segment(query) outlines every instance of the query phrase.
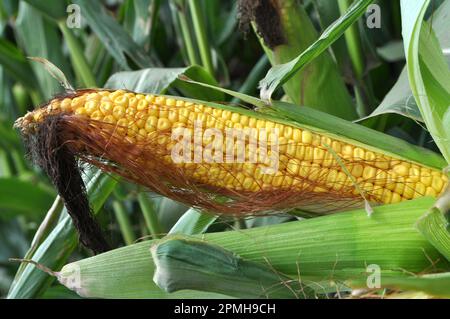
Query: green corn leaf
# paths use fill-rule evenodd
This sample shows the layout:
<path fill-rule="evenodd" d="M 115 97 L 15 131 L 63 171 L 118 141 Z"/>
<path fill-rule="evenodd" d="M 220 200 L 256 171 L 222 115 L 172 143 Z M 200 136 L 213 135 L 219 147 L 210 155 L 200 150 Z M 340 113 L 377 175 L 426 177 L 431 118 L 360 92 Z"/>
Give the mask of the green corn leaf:
<path fill-rule="evenodd" d="M 61 69 L 69 79 L 71 72 L 67 64 L 66 59 L 63 55 L 62 50 L 61 38 L 59 36 L 57 27 L 45 20 L 41 13 L 26 2 L 21 2 L 19 6 L 19 11 L 16 23 L 16 30 L 20 44 L 28 56 L 44 58 L 56 65 Z M 43 72 L 42 65 L 33 62 L 32 67 L 38 81 L 39 86 L 45 99 L 49 99 L 57 93 L 64 91 L 63 87 L 47 72 Z M 50 51 L 48 48 L 52 48 Z"/>
<path fill-rule="evenodd" d="M 54 269 L 61 267 L 67 260 L 78 244 L 77 234 L 70 218 L 64 208 L 63 216 L 55 227 L 32 255 L 26 255 L 25 258 L 30 259 Z M 38 296 L 43 293 L 52 282 L 52 278 L 50 278 L 44 273 L 32 266 L 23 264 L 22 269 L 19 269 L 19 273 L 9 291 L 8 298 L 33 298 Z M 94 169 L 87 177 L 87 189 L 90 203 L 94 213 L 98 212 L 116 185 L 117 180 L 109 176 L 103 175 Z"/>
<path fill-rule="evenodd" d="M 66 5 L 67 7 L 66 1 L 58 0 L 48 0 L 44 1 L 36 0 L 25 0 L 26 2 L 38 10 L 43 14 L 53 19 L 57 20 L 65 18 L 67 16 L 66 9 Z"/>
<path fill-rule="evenodd" d="M 52 204 L 54 197 L 54 193 L 50 192 L 46 189 L 28 181 L 24 181 L 14 177 L 9 178 L 0 178 L 0 220 L 8 219 L 19 215 L 28 217 L 32 220 L 38 220 L 42 215 Z M 26 194 L 26 197 L 17 197 L 21 193 Z"/>
<path fill-rule="evenodd" d="M 0 37 L 0 63 L 3 67 L 6 72 L 13 78 L 20 82 L 24 85 L 31 89 L 37 88 L 37 81 L 31 68 L 23 53 L 16 47 L 8 41 Z"/>
<path fill-rule="evenodd" d="M 168 234 L 176 234 L 178 233 L 188 235 L 201 234 L 206 232 L 209 227 L 217 220 L 218 216 L 210 214 L 203 213 L 193 208 L 191 208 L 183 215 L 171 229 Z"/>
<path fill-rule="evenodd" d="M 171 87 L 177 88 L 185 95 L 190 97 L 212 101 L 221 101 L 225 98 L 220 92 L 203 88 L 198 85 L 192 85 L 178 79 L 179 77 L 183 75 L 196 80 L 213 85 L 218 84 L 210 74 L 206 70 L 199 66 L 191 66 L 183 68 L 150 68 L 137 71 L 128 71 L 115 73 L 110 77 L 104 87 L 115 89 L 121 89 L 125 88 L 137 92 L 148 93 L 165 92 Z"/>
<path fill-rule="evenodd" d="M 358 19 L 365 11 L 365 10 L 372 0 L 359 0 L 350 7 L 347 12 L 332 24 L 328 29 L 324 31 L 320 37 L 297 57 L 289 62 L 272 67 L 269 71 L 264 79 L 260 83 L 261 90 L 260 95 L 263 100 L 270 101 L 272 94 L 278 87 L 286 82 L 307 64 L 322 53 L 335 41 L 344 33 L 346 29 Z"/>
<path fill-rule="evenodd" d="M 104 45 L 105 47 L 123 69 L 128 70 L 133 67 L 128 63 L 127 58 L 129 58 L 140 68 L 144 68 L 152 66 L 156 64 L 145 52 L 142 48 L 138 46 L 123 28 L 109 15 L 105 11 L 100 2 L 87 0 L 74 0 L 74 3 L 79 5 L 88 24 L 97 35 Z"/>
<path fill-rule="evenodd" d="M 350 95 L 340 74 L 337 66 L 328 52 L 324 52 L 312 61 L 285 83 L 283 87 L 293 103 L 299 105 L 304 105 L 350 120 L 356 118 L 356 112 Z M 295 58 L 312 44 L 317 38 L 317 33 L 310 19 L 300 3 L 292 0 L 285 0 L 279 2 L 276 13 L 279 17 L 284 43 L 271 48 L 265 45 L 263 40 L 260 36 L 260 41 L 273 66 L 289 62 Z M 301 29 L 301 35 L 298 33 Z"/>
<path fill-rule="evenodd" d="M 394 113 L 403 115 L 417 121 L 423 122 L 419 109 L 415 100 L 409 83 L 407 67 L 405 66 L 396 82 L 380 104 L 370 115 L 362 120 L 375 116 L 388 113 Z M 450 38 L 448 35 L 448 31 L 450 28 L 450 19 L 447 18 L 450 13 L 450 2 L 445 0 L 439 7 L 429 20 L 431 26 L 442 48 L 450 48 Z M 450 66 L 450 52 L 444 53 L 448 66 Z"/>
<path fill-rule="evenodd" d="M 413 94 L 423 119 L 431 135 L 448 163 L 450 163 L 450 148 L 448 131 L 444 128 L 450 124 L 442 121 L 449 106 L 450 96 L 450 71 L 444 57 L 439 43 L 433 31 L 423 19 L 427 8 L 430 1 L 422 0 L 413 2 L 401 0 L 403 34 L 409 80 Z"/>

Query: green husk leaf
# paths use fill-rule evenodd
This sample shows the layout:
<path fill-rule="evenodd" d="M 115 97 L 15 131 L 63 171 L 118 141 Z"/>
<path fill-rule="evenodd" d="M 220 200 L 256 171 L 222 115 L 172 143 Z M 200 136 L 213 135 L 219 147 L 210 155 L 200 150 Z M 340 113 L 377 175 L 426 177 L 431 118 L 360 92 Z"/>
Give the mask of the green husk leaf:
<path fill-rule="evenodd" d="M 167 239 L 151 247 L 152 257 L 156 266 L 153 278 L 154 282 L 163 290 L 169 293 L 187 289 L 220 293 L 239 298 L 296 298 L 301 290 L 303 298 L 314 297 L 314 292 L 311 288 L 305 287 L 298 281 L 293 281 L 288 277 L 277 273 L 266 265 L 244 260 L 237 255 L 218 246 L 195 240 L 173 239 Z"/>
<path fill-rule="evenodd" d="M 359 278 L 366 275 L 366 266 L 372 264 L 378 264 L 382 274 L 403 275 L 408 272 L 420 273 L 429 268 L 432 262 L 437 261 L 434 266 L 440 269 L 449 269 L 450 265 L 428 241 L 414 228 L 414 224 L 423 213 L 433 205 L 434 199 L 426 197 L 397 204 L 375 207 L 372 216 L 368 217 L 364 209 L 305 220 L 243 230 L 203 234 L 186 238 L 199 239 L 206 243 L 217 245 L 239 256 L 247 261 L 258 262 L 292 278 L 317 282 L 322 286 L 326 283 Z M 80 287 L 85 297 L 113 298 L 134 297 L 138 298 L 179 297 L 162 293 L 151 280 L 154 274 L 154 268 L 149 248 L 158 241 L 148 241 L 121 248 L 64 266 L 61 272 L 66 273 L 70 270 L 78 269 L 80 278 Z M 177 239 L 182 239 L 181 235 L 176 235 Z"/>
<path fill-rule="evenodd" d="M 443 214 L 439 208 L 434 207 L 422 217 L 419 220 L 416 225 L 417 228 L 422 235 L 444 256 L 450 261 L 450 225 L 444 214 Z"/>

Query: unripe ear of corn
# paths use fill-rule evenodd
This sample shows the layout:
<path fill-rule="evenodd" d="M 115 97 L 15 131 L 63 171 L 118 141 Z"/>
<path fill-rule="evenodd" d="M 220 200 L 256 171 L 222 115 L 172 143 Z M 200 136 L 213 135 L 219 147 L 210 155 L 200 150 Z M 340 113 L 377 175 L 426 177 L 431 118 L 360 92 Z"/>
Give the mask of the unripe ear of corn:
<path fill-rule="evenodd" d="M 442 193 L 449 179 L 437 169 L 387 154 L 377 149 L 297 125 L 244 109 L 175 97 L 133 93 L 121 90 L 114 91 L 100 90 L 81 90 L 70 96 L 55 98 L 42 108 L 28 114 L 17 122 L 25 135 L 33 134 L 48 115 L 60 116 L 63 126 L 59 129 L 65 137 L 66 143 L 76 155 L 108 172 L 114 172 L 163 195 L 193 206 L 219 213 L 239 214 L 286 210 L 299 207 L 308 211 L 323 213 L 362 205 L 365 199 L 374 203 L 394 203 L 427 195 L 435 197 Z M 190 146 L 185 162 L 174 162 L 173 151 L 179 141 L 172 138 L 175 130 L 192 133 L 186 140 Z M 249 133 L 245 142 L 233 139 L 231 143 L 226 143 L 227 128 Z M 277 170 L 268 174 L 267 168 L 272 164 L 270 155 L 277 155 Z M 228 151 L 233 151 L 233 161 L 225 161 Z M 261 157 L 261 149 L 267 149 L 268 153 Z M 253 148 L 251 137 L 258 147 Z M 205 154 L 212 155 L 207 160 Z"/>

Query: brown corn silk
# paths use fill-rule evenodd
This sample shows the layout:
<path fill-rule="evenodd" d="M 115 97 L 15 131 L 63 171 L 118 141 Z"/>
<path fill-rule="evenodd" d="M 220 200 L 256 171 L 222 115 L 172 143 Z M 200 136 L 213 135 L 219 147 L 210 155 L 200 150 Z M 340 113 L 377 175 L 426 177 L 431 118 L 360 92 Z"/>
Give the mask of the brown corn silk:
<path fill-rule="evenodd" d="M 251 117 L 245 109 L 205 105 L 200 102 L 174 97 L 141 94 L 120 90 L 114 91 L 100 90 L 80 90 L 71 95 L 55 98 L 45 105 L 18 120 L 17 124 L 25 135 L 37 133 L 44 119 L 50 115 L 59 117 L 61 140 L 73 154 L 105 171 L 120 175 L 135 183 L 146 186 L 150 190 L 183 203 L 211 212 L 237 215 L 285 211 L 295 208 L 317 213 L 327 213 L 351 207 L 362 207 L 366 199 L 372 203 L 394 203 L 427 195 L 437 197 L 448 183 L 447 177 L 438 170 L 402 159 L 389 156 L 370 147 L 363 147 L 297 126 L 280 123 L 273 119 L 266 119 L 256 112 Z M 258 132 L 258 146 L 262 147 L 264 140 L 270 152 L 271 146 L 270 136 L 260 137 L 278 128 L 279 158 L 278 171 L 274 174 L 266 174 L 262 168 L 267 167 L 267 158 L 259 158 L 251 163 L 252 151 L 245 143 L 245 161 L 229 163 L 217 162 L 199 162 L 175 163 L 171 156 L 172 147 L 179 141 L 171 139 L 173 128 L 187 128 L 192 133 L 192 160 L 195 150 L 222 143 L 223 150 L 228 149 L 224 138 L 201 136 L 200 143 L 194 144 L 194 121 L 201 122 L 203 130 L 214 128 L 221 132 L 228 128 L 243 129 L 247 128 L 266 129 L 265 133 Z M 238 141 L 231 145 L 239 153 Z"/>

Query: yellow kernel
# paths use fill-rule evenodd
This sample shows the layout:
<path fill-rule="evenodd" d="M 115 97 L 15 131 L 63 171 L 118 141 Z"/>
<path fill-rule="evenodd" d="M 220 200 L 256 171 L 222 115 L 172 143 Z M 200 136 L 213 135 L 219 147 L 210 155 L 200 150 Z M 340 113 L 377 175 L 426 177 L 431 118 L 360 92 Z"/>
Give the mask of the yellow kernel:
<path fill-rule="evenodd" d="M 396 203 L 401 202 L 402 198 L 399 194 L 394 192 L 395 193 L 392 193 L 391 201 L 389 202 L 393 203 Z"/>
<path fill-rule="evenodd" d="M 171 128 L 171 125 L 170 121 L 166 118 L 159 118 L 157 124 L 157 129 L 160 130 L 165 130 Z"/>
<path fill-rule="evenodd" d="M 136 136 L 136 139 L 140 141 L 140 140 L 144 140 L 145 139 L 147 135 L 147 131 L 145 129 L 141 128 L 141 130 L 140 128 Z"/>
<path fill-rule="evenodd" d="M 231 117 L 231 121 L 235 123 L 239 123 L 240 121 L 240 115 L 237 113 L 232 113 Z"/>
<path fill-rule="evenodd" d="M 265 128 L 266 122 L 263 120 L 258 119 L 256 123 L 256 128 L 259 129 Z"/>
<path fill-rule="evenodd" d="M 417 182 L 420 180 L 420 168 L 416 166 L 414 166 L 409 169 L 409 177 L 412 181 Z"/>
<path fill-rule="evenodd" d="M 387 173 L 385 171 L 377 169 L 379 170 L 376 171 L 376 175 L 374 184 L 377 185 L 385 185 L 387 181 Z"/>
<path fill-rule="evenodd" d="M 61 101 L 61 108 L 63 111 L 67 111 L 71 110 L 71 101 L 72 103 L 71 99 L 67 98 L 66 98 Z"/>
<path fill-rule="evenodd" d="M 169 121 L 173 122 L 177 122 L 178 120 L 178 112 L 175 110 L 170 110 L 168 114 L 168 117 Z"/>
<path fill-rule="evenodd" d="M 363 160 L 365 155 L 365 151 L 362 148 L 356 147 L 353 152 L 354 157 L 358 160 L 359 158 L 359 160 Z"/>
<path fill-rule="evenodd" d="M 303 160 L 305 157 L 305 146 L 298 144 L 296 146 L 296 152 L 295 157 L 300 160 Z"/>
<path fill-rule="evenodd" d="M 153 116 L 150 116 L 147 120 L 145 124 L 145 130 L 148 132 L 152 132 L 156 130 L 158 122 L 158 118 Z"/>
<path fill-rule="evenodd" d="M 302 131 L 300 129 L 294 128 L 292 134 L 292 139 L 297 143 L 301 143 L 302 141 Z"/>
<path fill-rule="evenodd" d="M 389 168 L 389 161 L 385 158 L 379 158 L 379 159 L 374 162 L 376 163 L 374 163 L 376 167 L 381 169 L 384 170 L 388 170 Z"/>
<path fill-rule="evenodd" d="M 293 180 L 294 181 L 292 177 L 288 176 L 284 176 L 284 178 L 282 184 L 283 187 L 289 187 L 293 184 Z"/>
<path fill-rule="evenodd" d="M 430 186 L 432 182 L 432 178 L 431 174 L 423 171 L 423 168 L 421 171 L 420 181 L 426 186 Z"/>
<path fill-rule="evenodd" d="M 87 94 L 86 99 L 87 101 L 92 100 L 100 101 L 99 100 L 101 99 L 101 95 L 95 92 Z"/>
<path fill-rule="evenodd" d="M 313 134 L 313 138 L 312 143 L 313 146 L 320 146 L 321 144 L 321 139 L 320 135 L 316 134 Z"/>
<path fill-rule="evenodd" d="M 335 152 L 339 154 L 340 152 L 341 154 L 341 143 L 338 141 L 332 141 L 331 143 L 331 147 Z"/>
<path fill-rule="evenodd" d="M 294 157 L 296 155 L 297 147 L 296 143 L 291 140 L 290 139 L 287 143 L 286 154 L 292 157 Z"/>
<path fill-rule="evenodd" d="M 400 176 L 407 176 L 409 172 L 409 165 L 406 165 L 406 163 L 402 163 L 402 164 L 395 165 L 393 168 L 393 171 Z"/>
<path fill-rule="evenodd" d="M 75 110 L 75 114 L 78 115 L 86 116 L 87 114 L 87 112 L 85 108 L 83 107 L 79 107 Z"/>
<path fill-rule="evenodd" d="M 129 106 L 128 105 L 128 97 L 124 95 L 120 95 L 122 96 L 119 96 L 114 99 L 114 103 L 115 105 L 119 105 L 125 107 Z"/>
<path fill-rule="evenodd" d="M 288 126 L 286 126 L 283 133 L 284 137 L 288 139 L 291 139 L 293 134 L 293 130 L 292 127 Z"/>
<path fill-rule="evenodd" d="M 376 160 L 376 156 L 374 152 L 370 151 L 367 151 L 365 154 L 365 159 L 366 161 L 370 161 L 371 162 Z M 374 163 L 369 163 L 372 164 Z"/>
<path fill-rule="evenodd" d="M 307 144 L 311 144 L 313 139 L 313 135 L 310 131 L 304 130 L 302 133 L 302 143 Z"/>
<path fill-rule="evenodd" d="M 112 116 L 113 115 L 116 119 L 120 119 L 124 117 L 125 115 L 125 108 L 123 106 L 119 105 L 118 105 L 113 108 Z"/>
<path fill-rule="evenodd" d="M 169 106 L 176 106 L 176 100 L 172 98 L 168 98 L 166 101 L 166 105 Z"/>
<path fill-rule="evenodd" d="M 314 148 L 310 146 L 303 147 L 305 148 L 304 160 L 307 161 L 311 161 L 313 160 L 313 156 Z"/>
<path fill-rule="evenodd" d="M 101 112 L 105 115 L 108 115 L 112 113 L 113 107 L 113 103 L 109 101 L 103 101 L 102 103 L 101 101 L 100 108 Z"/>
<path fill-rule="evenodd" d="M 365 192 L 371 194 L 374 188 L 374 185 L 372 183 L 366 182 L 365 182 L 362 187 L 362 188 L 364 191 Z"/>
<path fill-rule="evenodd" d="M 413 197 L 413 198 L 417 198 L 425 195 L 426 191 L 426 186 L 423 184 L 419 182 L 417 182 L 415 186 L 415 193 Z"/>
<path fill-rule="evenodd" d="M 130 108 L 134 108 L 132 109 L 136 108 L 139 101 L 136 97 L 131 97 L 129 100 L 129 101 L 128 107 Z"/>
<path fill-rule="evenodd" d="M 390 203 L 392 199 L 393 194 L 392 193 L 390 190 L 384 189 L 382 194 L 381 197 L 382 201 L 385 203 Z"/>
<path fill-rule="evenodd" d="M 406 180 L 406 184 L 403 193 L 403 197 L 405 197 L 407 199 L 412 199 L 415 193 L 415 187 L 414 183 L 411 183 L 407 178 Z"/>
<path fill-rule="evenodd" d="M 352 176 L 354 176 L 356 178 L 361 177 L 363 174 L 364 169 L 363 165 L 359 164 L 356 164 L 352 167 L 351 172 Z"/>
<path fill-rule="evenodd" d="M 248 116 L 244 115 L 241 115 L 240 118 L 240 122 L 244 127 L 248 125 L 249 120 Z"/>
<path fill-rule="evenodd" d="M 166 98 L 163 96 L 156 96 L 154 103 L 154 104 L 161 105 L 165 105 L 166 103 Z"/>
<path fill-rule="evenodd" d="M 83 105 L 84 103 L 84 98 L 82 97 L 76 97 L 72 99 L 71 104 L 72 109 L 75 109 Z"/>
<path fill-rule="evenodd" d="M 103 122 L 107 123 L 112 124 L 116 122 L 115 118 L 111 115 L 106 115 L 103 120 Z"/>
<path fill-rule="evenodd" d="M 155 96 L 153 95 L 147 95 L 146 94 L 145 99 L 148 103 L 154 103 L 155 99 Z"/>
<path fill-rule="evenodd" d="M 317 163 L 322 163 L 323 160 L 325 156 L 325 151 L 323 149 L 316 147 L 315 146 L 313 153 L 314 162 Z"/>
<path fill-rule="evenodd" d="M 397 181 L 395 183 L 394 192 L 400 194 L 400 195 L 404 193 L 403 192 L 405 187 L 405 182 L 403 177 L 399 176 L 397 179 Z"/>
<path fill-rule="evenodd" d="M 375 177 L 376 173 L 376 168 L 370 166 L 366 166 L 363 171 L 363 178 L 366 179 L 370 179 L 374 177 Z"/>
<path fill-rule="evenodd" d="M 149 102 L 145 99 L 141 99 L 137 104 L 136 108 L 138 111 L 142 111 L 148 108 Z"/>
<path fill-rule="evenodd" d="M 282 185 L 284 177 L 281 173 L 282 172 L 277 172 L 274 176 L 272 181 L 272 185 L 275 187 L 278 187 Z"/>
<path fill-rule="evenodd" d="M 441 191 L 444 185 L 444 183 L 440 177 L 435 175 L 432 178 L 432 180 L 431 187 L 439 194 Z"/>
<path fill-rule="evenodd" d="M 92 113 L 91 116 L 92 119 L 95 120 L 99 121 L 102 120 L 103 116 L 103 115 L 100 111 L 96 111 Z"/>
<path fill-rule="evenodd" d="M 125 112 L 128 117 L 133 118 L 134 118 L 137 112 L 136 109 L 128 107 L 127 109 L 126 107 L 126 112 Z"/>
<path fill-rule="evenodd" d="M 437 197 L 437 194 L 435 190 L 431 187 L 426 187 L 425 194 L 427 196 Z"/>
<path fill-rule="evenodd" d="M 306 178 L 309 175 L 311 167 L 311 163 L 304 161 L 303 160 L 300 164 L 299 170 L 298 174 L 302 177 Z"/>
<path fill-rule="evenodd" d="M 287 169 L 286 167 L 288 173 L 293 175 L 297 175 L 300 169 L 300 165 L 301 165 L 300 161 L 297 159 L 290 159 L 288 162 L 287 167 Z"/>
<path fill-rule="evenodd" d="M 353 146 L 352 146 L 348 144 L 344 144 L 346 145 L 342 146 L 341 151 L 344 157 L 348 158 L 352 158 L 353 156 Z"/>
<path fill-rule="evenodd" d="M 333 189 L 338 190 L 342 189 L 342 188 L 345 184 L 348 178 L 346 174 L 342 172 L 338 172 L 336 178 L 335 183 L 334 181 Z"/>
<path fill-rule="evenodd" d="M 249 177 L 246 177 L 243 182 L 242 184 L 243 188 L 248 190 L 249 189 L 252 187 L 253 183 L 253 179 Z"/>
<path fill-rule="evenodd" d="M 231 117 L 231 111 L 226 110 L 222 110 L 222 112 L 221 116 L 223 120 L 229 120 Z"/>

